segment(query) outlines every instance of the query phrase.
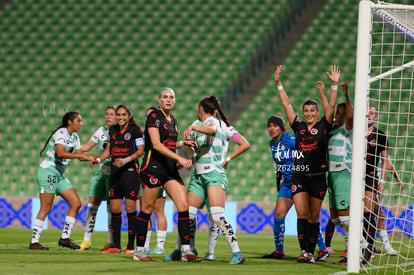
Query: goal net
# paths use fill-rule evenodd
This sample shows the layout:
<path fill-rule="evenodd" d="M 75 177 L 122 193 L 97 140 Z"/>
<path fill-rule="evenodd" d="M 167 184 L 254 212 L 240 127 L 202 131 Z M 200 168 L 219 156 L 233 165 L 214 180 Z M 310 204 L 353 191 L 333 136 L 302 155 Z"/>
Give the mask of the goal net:
<path fill-rule="evenodd" d="M 414 6 L 379 3 L 375 4 L 369 1 L 361 1 L 359 9 L 357 58 L 353 148 L 353 156 L 350 216 L 350 237 L 348 249 L 348 272 L 357 272 L 363 269 L 372 274 L 414 274 L 414 189 L 412 184 L 414 179 Z M 368 183 L 373 184 L 378 183 L 379 192 L 370 199 L 365 190 Z M 363 266 L 359 263 L 369 254 L 374 255 Z M 375 227 L 373 245 L 367 240 L 372 233 Z M 383 132 L 371 133 L 372 125 Z M 382 182 L 384 187 L 383 192 L 381 186 Z"/>

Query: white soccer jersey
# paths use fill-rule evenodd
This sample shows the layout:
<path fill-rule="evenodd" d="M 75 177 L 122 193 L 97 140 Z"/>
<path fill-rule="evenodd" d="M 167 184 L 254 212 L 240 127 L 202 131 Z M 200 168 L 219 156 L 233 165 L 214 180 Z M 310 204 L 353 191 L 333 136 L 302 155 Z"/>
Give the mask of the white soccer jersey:
<path fill-rule="evenodd" d="M 74 152 L 81 149 L 81 146 L 79 136 L 75 132 L 70 135 L 65 127 L 61 127 L 53 135 L 50 140 L 48 144 L 45 159 L 41 162 L 40 167 L 47 168 L 53 166 L 57 168 L 63 175 L 71 159 L 59 158 L 56 153 L 56 145 L 59 144 L 65 146 L 65 151 L 70 152 Z"/>
<path fill-rule="evenodd" d="M 99 153 L 102 154 L 105 150 L 106 146 L 108 146 L 107 143 L 109 139 L 109 127 L 107 126 L 102 126 L 94 133 L 90 139 L 92 142 L 98 145 Z M 100 169 L 104 174 L 109 175 L 110 175 L 111 167 L 110 158 L 108 158 L 100 163 Z"/>
<path fill-rule="evenodd" d="M 225 172 L 222 164 L 227 154 L 229 139 L 238 132 L 232 127 L 227 126 L 225 122 L 217 120 L 215 117 L 209 117 L 203 123 L 198 120 L 193 123 L 193 125 L 200 126 L 204 126 L 215 125 L 217 129 L 215 135 L 206 135 L 202 133 L 197 132 L 196 140 L 198 147 L 194 154 L 194 166 L 196 174 L 202 174 L 207 173 L 213 170 L 216 170 L 222 173 Z"/>

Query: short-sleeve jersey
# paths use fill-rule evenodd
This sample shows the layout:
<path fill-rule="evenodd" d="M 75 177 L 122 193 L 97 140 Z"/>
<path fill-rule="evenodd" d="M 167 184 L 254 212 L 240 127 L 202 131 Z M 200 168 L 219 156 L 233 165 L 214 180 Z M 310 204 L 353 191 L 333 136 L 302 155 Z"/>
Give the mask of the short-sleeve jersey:
<path fill-rule="evenodd" d="M 197 131 L 196 142 L 198 147 L 194 154 L 194 164 L 195 174 L 204 174 L 209 172 L 215 170 L 221 173 L 225 173 L 225 169 L 223 168 L 222 164 L 227 154 L 229 139 L 238 132 L 231 126 L 227 126 L 225 122 L 217 120 L 216 118 L 211 116 L 203 122 L 198 120 L 193 123 L 193 125 L 200 126 L 206 126 L 215 125 L 217 131 L 212 135 L 207 135 Z"/>
<path fill-rule="evenodd" d="M 130 168 L 137 169 L 137 161 L 132 161 L 119 168 L 113 165 L 114 161 L 119 158 L 124 158 L 129 156 L 136 152 L 139 145 L 144 145 L 144 141 L 142 132 L 138 125 L 134 124 L 129 124 L 128 128 L 122 132 L 120 130 L 120 126 L 118 125 L 111 126 L 109 129 L 110 157 L 111 156 L 111 175 L 122 172 Z"/>
<path fill-rule="evenodd" d="M 102 126 L 91 136 L 90 141 L 98 145 L 98 149 L 100 155 L 101 154 L 105 151 L 108 141 L 109 137 L 109 126 Z M 104 174 L 109 175 L 110 173 L 111 164 L 110 159 L 106 159 L 100 163 L 100 169 Z"/>
<path fill-rule="evenodd" d="M 172 169 L 176 169 L 177 164 L 176 160 L 165 156 L 157 151 L 153 149 L 151 138 L 148 132 L 148 128 L 157 128 L 159 132 L 160 139 L 160 143 L 167 147 L 170 150 L 174 152 L 176 151 L 176 145 L 178 134 L 178 128 L 177 123 L 174 116 L 170 115 L 170 120 L 167 119 L 161 110 L 155 110 L 147 116 L 144 135 L 145 135 L 145 148 L 142 169 L 145 169 L 151 163 L 151 165 L 157 167 L 161 166 L 160 168 L 164 167 L 168 170 Z"/>
<path fill-rule="evenodd" d="M 295 150 L 297 150 L 294 163 L 295 166 L 294 173 L 319 174 L 327 171 L 327 157 L 328 135 L 331 129 L 331 124 L 327 121 L 325 116 L 320 120 L 309 130 L 305 122 L 301 120 L 298 116 L 296 116 L 291 126 L 295 134 L 296 140 Z"/>
<path fill-rule="evenodd" d="M 387 137 L 384 132 L 376 128 L 374 128 L 372 132 L 368 135 L 367 140 L 366 164 L 366 174 L 375 177 L 377 167 L 381 158 L 381 152 L 388 149 L 388 144 Z"/>
<path fill-rule="evenodd" d="M 283 175 L 283 181 L 286 183 L 290 183 L 292 180 L 293 169 L 295 150 L 295 137 L 289 133 L 283 132 L 279 139 L 276 141 L 272 138 L 269 143 L 273 159 L 277 167 L 277 171 Z"/>
<path fill-rule="evenodd" d="M 70 159 L 60 158 L 57 156 L 56 145 L 60 144 L 64 146 L 65 151 L 73 153 L 77 150 L 80 150 L 81 148 L 79 136 L 75 132 L 70 135 L 68 132 L 66 127 L 62 127 L 57 130 L 52 136 L 49 141 L 46 152 L 46 156 L 41 163 L 39 167 L 46 168 L 53 166 L 63 175 L 68 165 L 69 165 Z"/>
<path fill-rule="evenodd" d="M 333 127 L 329 135 L 328 148 L 329 171 L 338 171 L 347 170 L 351 173 L 352 161 L 352 129 L 347 131 L 345 124 L 340 125 L 342 126 L 337 127 Z"/>

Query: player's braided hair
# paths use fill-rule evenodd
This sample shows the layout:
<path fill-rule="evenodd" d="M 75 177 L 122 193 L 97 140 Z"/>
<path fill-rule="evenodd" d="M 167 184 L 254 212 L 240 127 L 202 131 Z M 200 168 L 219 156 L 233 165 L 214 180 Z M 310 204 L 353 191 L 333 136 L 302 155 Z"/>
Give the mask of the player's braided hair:
<path fill-rule="evenodd" d="M 61 126 L 60 124 L 50 135 L 44 145 L 44 146 L 40 152 L 40 156 L 42 157 L 42 155 L 46 148 L 51 138 L 58 129 L 63 128 L 67 128 L 69 120 L 73 122 L 76 117 L 76 116 L 80 115 L 80 113 L 75 111 L 70 111 L 66 113 L 65 114 L 62 118 Z"/>
<path fill-rule="evenodd" d="M 200 106 L 202 106 L 205 112 L 212 115 L 215 115 L 217 110 L 217 115 L 219 119 L 225 122 L 227 126 L 231 126 L 226 116 L 223 111 L 220 103 L 217 97 L 213 95 L 205 97 L 200 103 Z"/>

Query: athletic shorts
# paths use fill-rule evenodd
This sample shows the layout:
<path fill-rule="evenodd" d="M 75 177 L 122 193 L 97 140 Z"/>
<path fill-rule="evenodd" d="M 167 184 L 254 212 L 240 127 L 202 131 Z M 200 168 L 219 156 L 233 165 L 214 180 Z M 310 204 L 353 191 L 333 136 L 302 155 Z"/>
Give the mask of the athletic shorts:
<path fill-rule="evenodd" d="M 369 175 L 366 175 L 365 182 L 365 191 L 374 192 L 374 193 L 377 192 L 378 188 L 378 184 L 379 182 L 377 177 L 373 177 Z"/>
<path fill-rule="evenodd" d="M 139 191 L 141 183 L 141 178 L 137 171 L 133 168 L 128 168 L 127 170 L 110 176 L 109 193 L 109 199 L 124 199 L 122 198 L 128 199 L 135 200 L 139 199 Z"/>
<path fill-rule="evenodd" d="M 39 185 L 39 193 L 58 194 L 68 189 L 74 188 L 70 181 L 53 166 L 47 168 L 39 168 L 37 175 L 37 181 Z"/>
<path fill-rule="evenodd" d="M 325 173 L 318 175 L 306 175 L 302 173 L 294 173 L 292 185 L 291 184 L 292 197 L 297 194 L 303 192 L 308 192 L 309 196 L 323 200 L 326 193 L 327 188 L 326 175 Z"/>
<path fill-rule="evenodd" d="M 182 178 L 179 174 L 178 169 L 173 169 L 167 170 L 158 168 L 153 170 L 149 164 L 148 166 L 145 170 L 141 170 L 141 175 L 142 183 L 146 185 L 147 187 L 152 188 L 161 187 L 167 182 L 171 180 L 176 180 L 182 182 Z"/>
<path fill-rule="evenodd" d="M 278 192 L 278 198 L 281 198 L 292 199 L 292 194 L 291 187 L 292 183 L 290 182 L 288 183 L 282 183 Z"/>
<path fill-rule="evenodd" d="M 225 190 L 226 190 L 227 180 L 226 175 L 215 170 L 212 171 L 204 174 L 200 174 L 196 175 L 194 173 L 191 177 L 188 189 L 188 191 L 192 191 L 204 201 L 206 201 L 206 200 L 208 196 L 207 191 L 210 186 L 220 186 Z"/>
<path fill-rule="evenodd" d="M 351 173 L 347 170 L 343 170 L 341 171 L 334 171 L 328 173 L 328 184 L 329 200 L 329 204 L 330 208 L 342 210 L 349 208 L 350 198 Z"/>
<path fill-rule="evenodd" d="M 109 192 L 109 188 L 110 176 L 105 174 L 101 171 L 98 171 L 94 178 L 93 177 L 92 185 L 89 191 L 89 197 L 94 197 L 99 198 L 103 200 L 107 200 Z"/>

